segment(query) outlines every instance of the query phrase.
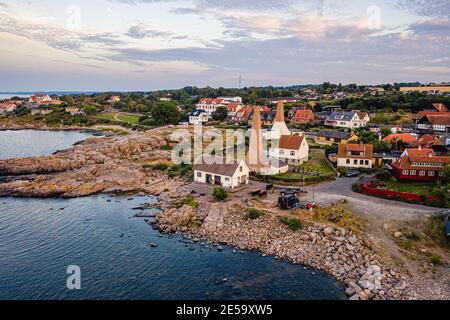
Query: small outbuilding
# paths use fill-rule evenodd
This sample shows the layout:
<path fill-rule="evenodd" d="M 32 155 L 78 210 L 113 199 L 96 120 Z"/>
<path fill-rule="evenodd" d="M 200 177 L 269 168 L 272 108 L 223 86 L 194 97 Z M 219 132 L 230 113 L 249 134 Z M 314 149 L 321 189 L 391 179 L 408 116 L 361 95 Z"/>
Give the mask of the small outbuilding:
<path fill-rule="evenodd" d="M 204 158 L 202 160 L 197 162 L 194 166 L 194 180 L 197 182 L 221 186 L 227 188 L 233 189 L 242 185 L 248 184 L 250 171 L 244 160 L 239 161 L 229 164 L 225 163 L 225 159 L 217 157 Z"/>

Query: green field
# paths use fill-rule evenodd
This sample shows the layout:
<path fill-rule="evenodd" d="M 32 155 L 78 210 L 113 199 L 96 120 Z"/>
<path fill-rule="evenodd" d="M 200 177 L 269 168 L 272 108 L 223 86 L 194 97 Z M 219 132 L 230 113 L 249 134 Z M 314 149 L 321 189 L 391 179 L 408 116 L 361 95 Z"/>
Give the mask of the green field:
<path fill-rule="evenodd" d="M 133 124 L 138 124 L 139 122 L 139 116 L 135 115 L 131 115 L 118 113 L 100 113 L 95 115 L 95 118 L 100 119 L 107 120 L 115 122 L 125 122 Z"/>
<path fill-rule="evenodd" d="M 388 182 L 387 185 L 388 189 L 394 191 L 411 193 L 423 195 L 431 195 L 433 190 L 436 186 L 436 184 L 434 183 L 420 182 Z"/>

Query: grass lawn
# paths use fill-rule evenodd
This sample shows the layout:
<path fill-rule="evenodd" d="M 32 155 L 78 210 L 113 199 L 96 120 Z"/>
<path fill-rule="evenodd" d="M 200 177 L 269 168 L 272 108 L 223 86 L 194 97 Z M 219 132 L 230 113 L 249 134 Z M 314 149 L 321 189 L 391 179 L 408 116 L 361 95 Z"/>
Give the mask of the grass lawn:
<path fill-rule="evenodd" d="M 309 156 L 309 161 L 303 164 L 300 168 L 306 171 L 312 172 L 317 175 L 314 175 L 306 173 L 294 172 L 289 172 L 272 176 L 271 179 L 281 182 L 288 183 L 303 183 L 303 178 L 306 184 L 319 183 L 323 181 L 334 179 L 333 178 L 335 174 L 325 161 L 325 154 L 324 150 L 316 149 L 311 149 Z"/>
<path fill-rule="evenodd" d="M 103 119 L 113 121 L 117 121 L 114 117 L 114 115 L 117 113 L 99 113 L 94 116 L 94 117 L 98 119 Z"/>
<path fill-rule="evenodd" d="M 118 122 L 127 122 L 133 124 L 138 124 L 139 122 L 139 116 L 135 115 L 131 115 L 119 113 L 100 113 L 93 116 L 98 119 L 103 119 Z"/>
<path fill-rule="evenodd" d="M 135 115 L 123 114 L 119 113 L 117 117 L 120 121 L 127 122 L 134 124 L 138 124 L 139 122 L 139 116 Z"/>
<path fill-rule="evenodd" d="M 334 174 L 334 172 L 326 162 L 325 159 L 325 151 L 320 149 L 310 149 L 309 157 L 309 161 L 305 163 L 301 166 L 302 169 L 319 173 L 323 175 L 332 174 Z"/>
<path fill-rule="evenodd" d="M 391 190 L 401 192 L 405 192 L 418 194 L 423 195 L 431 195 L 433 190 L 436 185 L 435 183 L 419 182 L 388 182 L 388 188 Z"/>

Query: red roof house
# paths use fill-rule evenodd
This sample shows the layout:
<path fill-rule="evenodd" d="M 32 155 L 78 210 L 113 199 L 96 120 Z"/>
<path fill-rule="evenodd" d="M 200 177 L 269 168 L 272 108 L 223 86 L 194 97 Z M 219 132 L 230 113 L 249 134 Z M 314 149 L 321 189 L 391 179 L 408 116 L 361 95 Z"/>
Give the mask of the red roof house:
<path fill-rule="evenodd" d="M 291 123 L 294 124 L 306 124 L 313 123 L 315 120 L 314 113 L 309 109 L 306 109 L 302 110 L 297 110 L 291 120 Z"/>
<path fill-rule="evenodd" d="M 437 156 L 432 149 L 418 147 L 418 149 L 407 148 L 399 160 L 393 163 L 392 173 L 397 179 L 415 181 L 436 181 L 438 177 L 442 175 L 442 172 L 447 165 L 450 164 L 450 156 Z"/>

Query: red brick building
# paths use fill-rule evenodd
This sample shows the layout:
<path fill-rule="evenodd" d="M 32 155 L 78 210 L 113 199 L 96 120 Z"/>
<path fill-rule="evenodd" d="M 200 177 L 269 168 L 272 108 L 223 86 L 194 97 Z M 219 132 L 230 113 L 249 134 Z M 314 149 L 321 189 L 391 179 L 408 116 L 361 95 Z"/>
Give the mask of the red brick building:
<path fill-rule="evenodd" d="M 436 156 L 432 149 L 423 149 L 419 147 L 418 149 L 406 149 L 404 153 L 399 160 L 392 164 L 393 167 L 392 172 L 395 177 L 400 180 L 421 181 L 428 182 L 437 180 L 446 166 L 446 165 L 450 164 L 450 156 Z"/>
<path fill-rule="evenodd" d="M 291 123 L 294 124 L 309 124 L 314 122 L 315 121 L 315 117 L 313 112 L 309 109 L 305 109 L 303 110 L 297 110 L 291 120 Z"/>

